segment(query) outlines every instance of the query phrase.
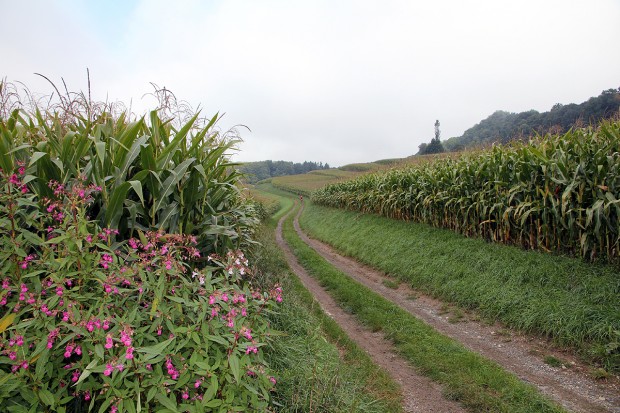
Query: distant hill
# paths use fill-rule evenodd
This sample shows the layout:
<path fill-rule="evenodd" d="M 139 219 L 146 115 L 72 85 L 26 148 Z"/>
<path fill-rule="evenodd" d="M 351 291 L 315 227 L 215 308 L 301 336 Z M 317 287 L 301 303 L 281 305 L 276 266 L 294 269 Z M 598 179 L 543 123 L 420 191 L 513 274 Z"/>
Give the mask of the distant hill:
<path fill-rule="evenodd" d="M 584 126 L 616 115 L 620 109 L 620 88 L 604 90 L 599 96 L 591 98 L 580 104 L 555 104 L 549 111 L 541 113 L 535 110 L 518 113 L 514 113 L 503 111 L 497 111 L 479 123 L 464 132 L 462 136 L 449 138 L 441 143 L 447 151 L 457 151 L 478 146 L 485 146 L 494 142 L 505 143 L 517 139 L 525 139 L 537 133 L 543 134 L 547 132 L 562 133 L 567 131 L 574 126 Z"/>
<path fill-rule="evenodd" d="M 242 164 L 237 168 L 246 175 L 245 181 L 252 184 L 265 179 L 281 176 L 302 174 L 317 170 L 330 169 L 329 164 L 320 162 L 311 162 L 305 161 L 302 163 L 295 163 L 288 161 L 279 161 L 265 160 L 267 161 L 247 162 Z"/>

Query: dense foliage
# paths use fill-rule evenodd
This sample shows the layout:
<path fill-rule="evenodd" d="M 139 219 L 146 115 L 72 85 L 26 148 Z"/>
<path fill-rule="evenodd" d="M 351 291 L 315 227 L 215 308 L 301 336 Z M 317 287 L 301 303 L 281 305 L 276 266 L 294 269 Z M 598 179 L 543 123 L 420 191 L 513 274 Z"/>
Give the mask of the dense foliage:
<path fill-rule="evenodd" d="M 282 298 L 278 287 L 264 294 L 241 280 L 247 273 L 247 261 L 239 250 L 222 257 L 210 255 L 213 265 L 199 270 L 192 263 L 201 256 L 193 236 L 138 231 L 139 238 L 130 238 L 126 244 L 117 247 L 111 242 L 116 230 L 104 229 L 86 218 L 86 210 L 101 188 L 71 180 L 67 186 L 52 182 L 50 198 L 40 198 L 30 193 L 24 182 L 25 167 L 15 173 L 1 176 L 0 206 L 2 221 L 0 236 L 2 287 L 0 294 L 1 317 L 0 322 L 0 404 L 10 412 L 48 411 L 77 412 L 94 408 L 98 411 L 151 411 L 162 405 L 170 411 L 202 412 L 208 409 L 266 410 L 275 381 L 263 360 L 261 350 L 269 334 L 268 323 L 262 314 Z"/>
<path fill-rule="evenodd" d="M 175 412 L 234 411 L 268 411 L 275 382 L 262 355 L 272 331 L 265 315 L 282 299 L 280 286 L 258 290 L 249 275 L 248 263 L 241 250 L 253 242 L 253 232 L 258 219 L 254 204 L 241 198 L 238 173 L 228 161 L 228 153 L 236 141 L 214 129 L 219 115 L 207 120 L 192 116 L 169 115 L 164 106 L 135 121 L 108 105 L 92 103 L 81 95 L 60 96 L 60 103 L 41 112 L 36 104 L 29 109 L 0 81 L 0 385 L 0 406 L 8 412 L 158 411 Z"/>
<path fill-rule="evenodd" d="M 549 135 L 527 144 L 516 144 L 511 147 L 495 147 L 488 151 L 454 160 L 450 159 L 428 165 L 363 176 L 355 180 L 333 184 L 315 192 L 312 199 L 319 204 L 376 213 L 390 217 L 421 222 L 452 229 L 468 236 L 479 236 L 493 241 L 521 245 L 526 248 L 573 253 L 589 259 L 602 259 L 615 262 L 620 262 L 620 122 L 607 121 L 597 128 L 579 129 L 561 136 Z"/>
<path fill-rule="evenodd" d="M 453 151 L 499 142 L 504 143 L 514 139 L 525 139 L 537 133 L 544 133 L 548 132 L 563 133 L 575 126 L 582 126 L 598 122 L 602 119 L 607 119 L 617 114 L 620 107 L 620 89 L 610 89 L 604 91 L 598 96 L 590 99 L 580 104 L 555 104 L 550 111 L 540 113 L 534 110 L 518 113 L 512 113 L 504 111 L 497 111 L 479 123 L 465 131 L 463 135 L 445 140 L 443 144 L 446 150 Z"/>
<path fill-rule="evenodd" d="M 228 159 L 229 153 L 238 140 L 221 134 L 214 128 L 219 118 L 201 119 L 197 113 L 183 121 L 176 117 L 163 118 L 163 111 L 152 111 L 149 116 L 130 121 L 124 112 L 114 116 L 107 110 L 93 111 L 93 104 L 86 103 L 77 107 L 72 106 L 52 111 L 13 109 L 6 118 L 0 119 L 0 167 L 5 171 L 13 171 L 19 161 L 28 167 L 27 183 L 40 198 L 53 195 L 48 183 L 53 181 L 65 184 L 73 179 L 81 179 L 101 187 L 101 192 L 95 194 L 89 213 L 103 227 L 115 227 L 120 231 L 119 239 L 126 239 L 136 235 L 136 230 L 150 230 L 189 234 L 196 236 L 202 251 L 225 253 L 227 249 L 243 247 L 248 244 L 252 226 L 256 224 L 251 206 L 243 202 L 237 187 L 240 176 Z"/>
<path fill-rule="evenodd" d="M 328 163 L 324 164 L 321 162 L 311 162 L 305 161 L 302 163 L 295 163 L 287 161 L 278 161 L 266 160 L 268 161 L 248 162 L 242 164 L 237 168 L 245 175 L 245 179 L 248 183 L 253 184 L 262 180 L 273 177 L 290 175 L 303 174 L 315 170 L 331 169 Z"/>

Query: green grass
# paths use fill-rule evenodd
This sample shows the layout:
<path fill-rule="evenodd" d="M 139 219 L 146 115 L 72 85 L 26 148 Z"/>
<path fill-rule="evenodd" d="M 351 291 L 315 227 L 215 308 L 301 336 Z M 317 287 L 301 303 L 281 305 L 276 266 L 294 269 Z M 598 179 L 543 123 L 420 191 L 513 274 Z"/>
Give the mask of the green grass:
<path fill-rule="evenodd" d="M 274 399 L 280 405 L 278 412 L 370 412 L 377 413 L 400 412 L 401 397 L 399 387 L 367 357 L 321 309 L 311 295 L 290 271 L 283 256 L 274 239 L 275 220 L 271 219 L 259 232 L 257 238 L 260 244 L 254 251 L 253 261 L 259 270 L 256 281 L 267 286 L 279 281 L 284 291 L 284 299 L 277 314 L 270 314 L 271 325 L 282 334 L 274 339 L 268 352 L 268 359 L 271 366 L 277 373 L 278 382 Z M 285 213 L 288 208 L 284 207 L 277 215 Z M 272 195 L 278 196 L 278 191 L 274 189 Z M 292 201 L 287 197 L 288 203 L 292 206 Z"/>
<path fill-rule="evenodd" d="M 578 259 L 522 250 L 518 248 L 487 243 L 482 240 L 465 238 L 448 230 L 437 229 L 426 225 L 393 220 L 373 215 L 367 215 L 309 204 L 301 220 L 302 227 L 314 237 L 330 243 L 342 252 L 395 277 L 415 288 L 468 309 L 475 309 L 484 318 L 501 321 L 510 327 L 550 337 L 560 344 L 574 348 L 591 361 L 603 363 L 606 369 L 618 370 L 620 363 L 620 279 L 614 267 L 587 263 Z"/>
<path fill-rule="evenodd" d="M 285 238 L 304 267 L 324 286 L 343 308 L 349 309 L 364 324 L 373 331 L 383 331 L 387 339 L 391 339 L 400 353 L 424 374 L 445 385 L 446 396 L 459 402 L 472 412 L 560 412 L 564 410 L 544 398 L 531 386 L 527 385 L 495 364 L 468 350 L 458 343 L 440 334 L 399 307 L 351 279 L 336 269 L 302 241 L 294 231 L 290 216 L 285 223 L 284 232 Z"/>

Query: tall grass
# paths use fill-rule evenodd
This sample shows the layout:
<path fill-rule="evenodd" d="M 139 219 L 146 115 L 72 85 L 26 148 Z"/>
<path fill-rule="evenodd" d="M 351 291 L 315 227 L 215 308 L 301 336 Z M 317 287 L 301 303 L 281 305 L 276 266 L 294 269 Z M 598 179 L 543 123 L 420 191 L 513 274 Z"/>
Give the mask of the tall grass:
<path fill-rule="evenodd" d="M 351 181 L 336 183 L 314 192 L 313 200 L 319 204 L 381 214 L 393 218 L 416 221 L 450 229 L 469 236 L 482 237 L 491 241 L 520 245 L 526 248 L 575 254 L 590 260 L 601 259 L 618 263 L 620 258 L 620 121 L 605 121 L 598 128 L 576 129 L 562 136 L 547 135 L 529 143 L 505 147 L 497 146 L 488 151 L 472 154 L 459 159 L 446 159 L 431 164 L 363 176 Z"/>

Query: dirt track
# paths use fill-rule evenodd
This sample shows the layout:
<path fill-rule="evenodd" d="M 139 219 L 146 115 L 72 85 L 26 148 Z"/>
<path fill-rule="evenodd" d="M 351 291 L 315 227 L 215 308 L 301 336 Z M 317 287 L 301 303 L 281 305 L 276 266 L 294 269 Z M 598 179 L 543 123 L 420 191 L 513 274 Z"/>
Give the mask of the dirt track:
<path fill-rule="evenodd" d="M 465 317 L 455 317 L 449 313 L 444 303 L 421 294 L 402 284 L 396 290 L 383 284 L 393 285 L 394 281 L 377 271 L 339 254 L 327 244 L 310 238 L 301 231 L 298 221 L 301 209 L 294 221 L 296 231 L 305 242 L 341 271 L 430 325 L 438 331 L 460 342 L 468 348 L 496 362 L 525 381 L 537 387 L 541 392 L 571 411 L 588 413 L 607 412 L 620 412 L 620 385 L 617 377 L 599 382 L 588 375 L 589 368 L 570 355 L 553 349 L 543 340 L 515 333 L 496 325 L 490 326 Z M 458 408 L 438 405 L 434 407 L 434 403 L 447 402 L 441 397 L 440 389 L 426 378 L 419 377 L 380 335 L 363 330 L 355 319 L 341 310 L 324 290 L 299 265 L 282 239 L 281 232 L 282 219 L 278 227 L 277 238 L 294 270 L 321 304 L 343 328 L 351 338 L 360 337 L 361 345 L 376 362 L 387 370 L 402 384 L 406 403 L 406 411 L 426 411 L 430 412 L 449 411 L 463 411 Z M 562 367 L 551 367 L 543 362 L 543 357 L 550 355 L 564 362 Z M 410 388 L 403 385 L 411 380 L 404 376 L 409 370 L 416 376 L 415 380 L 424 380 Z M 428 397 L 430 393 L 438 393 L 429 400 L 427 406 L 415 406 L 419 399 Z M 406 367 L 403 372 L 394 371 L 397 365 Z M 428 392 L 427 386 L 433 386 L 434 392 Z M 387 355 L 387 360 L 380 360 L 381 355 Z"/>
<path fill-rule="evenodd" d="M 282 223 L 288 214 L 279 221 L 276 234 L 277 242 L 284 252 L 289 265 L 305 286 L 313 295 L 327 314 L 334 319 L 352 340 L 359 346 L 367 352 L 373 361 L 384 369 L 401 385 L 403 396 L 403 411 L 408 412 L 427 412 L 432 413 L 457 412 L 465 412 L 460 405 L 443 397 L 440 385 L 419 374 L 401 357 L 397 354 L 392 344 L 384 339 L 381 333 L 373 332 L 366 329 L 351 315 L 342 310 L 333 299 L 300 265 L 282 237 Z"/>

